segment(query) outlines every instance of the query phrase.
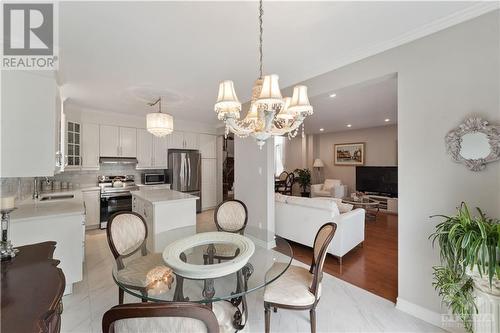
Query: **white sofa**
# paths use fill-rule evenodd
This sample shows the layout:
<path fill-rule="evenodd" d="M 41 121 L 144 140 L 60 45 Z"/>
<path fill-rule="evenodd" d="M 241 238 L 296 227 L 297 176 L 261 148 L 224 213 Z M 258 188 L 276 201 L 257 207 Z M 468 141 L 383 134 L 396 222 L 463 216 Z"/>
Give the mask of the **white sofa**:
<path fill-rule="evenodd" d="M 323 224 L 329 222 L 333 222 L 337 224 L 337 231 L 327 252 L 337 257 L 341 263 L 344 255 L 364 241 L 365 229 L 365 209 L 352 209 L 351 205 L 342 204 L 340 200 L 332 198 L 309 198 L 295 197 L 278 194 L 275 194 L 275 230 L 276 234 L 284 238 L 307 246 L 312 247 L 316 233 Z M 345 213 L 339 213 L 339 205 L 341 209 Z"/>
<path fill-rule="evenodd" d="M 348 195 L 348 189 L 347 185 L 342 185 L 341 181 L 337 179 L 325 179 L 324 184 L 315 184 L 311 185 L 311 197 L 323 197 L 342 198 Z"/>

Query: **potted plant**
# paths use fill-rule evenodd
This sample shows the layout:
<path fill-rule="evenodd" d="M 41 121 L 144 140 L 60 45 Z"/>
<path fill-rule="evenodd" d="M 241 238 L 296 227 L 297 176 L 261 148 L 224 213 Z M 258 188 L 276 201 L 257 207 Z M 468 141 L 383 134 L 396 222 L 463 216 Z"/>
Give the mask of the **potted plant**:
<path fill-rule="evenodd" d="M 478 310 L 479 301 L 491 302 L 490 297 L 481 297 L 485 294 L 496 296 L 491 298 L 498 301 L 500 294 L 500 220 L 487 217 L 478 207 L 476 216 L 471 215 L 466 204 L 462 203 L 455 216 L 436 215 L 445 219 L 436 226 L 436 230 L 430 237 L 434 246 L 436 240 L 440 247 L 441 266 L 434 266 L 434 280 L 433 284 L 444 302 L 451 310 L 454 315 L 459 316 L 468 332 L 473 332 L 476 314 L 485 315 Z M 491 327 L 492 331 L 499 331 L 498 322 L 492 324 L 497 328 Z M 489 318 L 493 318 L 493 313 L 485 313 Z M 493 312 L 494 306 L 489 308 Z"/>
<path fill-rule="evenodd" d="M 298 176 L 296 180 L 299 184 L 301 188 L 301 196 L 304 197 L 309 197 L 310 195 L 310 190 L 309 192 L 311 181 L 311 174 L 310 170 L 306 169 L 297 169 L 294 171 Z"/>

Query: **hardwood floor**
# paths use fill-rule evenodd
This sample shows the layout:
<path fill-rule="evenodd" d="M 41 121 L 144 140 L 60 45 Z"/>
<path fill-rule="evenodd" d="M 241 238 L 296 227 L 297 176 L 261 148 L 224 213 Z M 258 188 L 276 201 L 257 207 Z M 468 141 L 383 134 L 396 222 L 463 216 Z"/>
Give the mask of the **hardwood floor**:
<path fill-rule="evenodd" d="M 394 215 L 379 213 L 376 220 L 369 220 L 365 222 L 365 241 L 363 245 L 355 248 L 343 257 L 342 267 L 339 263 L 338 259 L 330 255 L 327 256 L 324 268 L 326 272 L 345 281 L 378 295 L 395 303 L 396 302 L 398 286 L 397 265 L 397 244 L 398 216 Z M 307 264 L 311 264 L 312 253 L 312 249 L 297 243 L 290 242 L 294 253 L 294 258 Z"/>

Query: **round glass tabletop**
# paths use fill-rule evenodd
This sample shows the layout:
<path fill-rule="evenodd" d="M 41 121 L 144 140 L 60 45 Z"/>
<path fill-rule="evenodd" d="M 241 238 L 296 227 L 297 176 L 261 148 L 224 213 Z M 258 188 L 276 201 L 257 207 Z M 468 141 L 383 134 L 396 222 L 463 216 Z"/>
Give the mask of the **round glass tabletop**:
<path fill-rule="evenodd" d="M 130 294 L 148 301 L 158 302 L 173 301 L 189 301 L 201 303 L 210 303 L 222 300 L 232 300 L 263 287 L 279 278 L 289 268 L 293 255 L 292 249 L 286 240 L 274 236 L 274 233 L 249 226 L 246 227 L 244 234 L 256 247 L 244 266 L 235 272 L 220 277 L 204 278 L 202 273 L 199 278 L 188 278 L 168 266 L 164 261 L 162 253 L 166 246 L 180 240 L 208 231 L 200 230 L 194 226 L 175 229 L 154 235 L 154 241 L 147 240 L 148 255 L 142 256 L 140 251 L 130 257 L 118 260 L 113 269 L 113 279 L 121 289 Z M 186 264 L 201 266 L 206 266 L 210 276 L 214 276 L 213 271 L 225 267 L 238 256 L 241 250 L 238 245 L 219 241 L 215 238 L 213 243 L 189 246 L 179 254 L 179 259 Z"/>

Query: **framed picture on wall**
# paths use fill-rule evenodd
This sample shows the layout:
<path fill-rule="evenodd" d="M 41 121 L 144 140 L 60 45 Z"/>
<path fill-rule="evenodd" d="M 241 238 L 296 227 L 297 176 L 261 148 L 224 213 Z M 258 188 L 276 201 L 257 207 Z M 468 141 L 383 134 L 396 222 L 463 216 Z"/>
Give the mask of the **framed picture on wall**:
<path fill-rule="evenodd" d="M 365 143 L 346 143 L 342 144 L 334 144 L 334 165 L 353 166 L 364 165 L 365 161 Z"/>

